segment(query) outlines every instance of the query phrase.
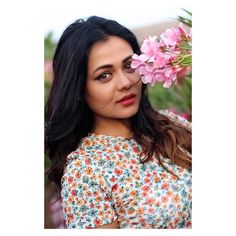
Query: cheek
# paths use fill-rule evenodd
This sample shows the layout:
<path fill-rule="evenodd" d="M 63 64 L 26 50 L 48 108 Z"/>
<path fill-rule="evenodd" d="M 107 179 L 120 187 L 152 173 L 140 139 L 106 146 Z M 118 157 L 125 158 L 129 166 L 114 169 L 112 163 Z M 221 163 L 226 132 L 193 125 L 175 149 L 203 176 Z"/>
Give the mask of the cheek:
<path fill-rule="evenodd" d="M 108 89 L 106 86 L 106 88 L 98 86 L 94 87 L 89 87 L 89 85 L 86 89 L 86 92 L 85 99 L 90 108 L 95 111 L 106 107 L 110 104 L 109 103 L 113 101 L 113 90 L 108 87 Z"/>

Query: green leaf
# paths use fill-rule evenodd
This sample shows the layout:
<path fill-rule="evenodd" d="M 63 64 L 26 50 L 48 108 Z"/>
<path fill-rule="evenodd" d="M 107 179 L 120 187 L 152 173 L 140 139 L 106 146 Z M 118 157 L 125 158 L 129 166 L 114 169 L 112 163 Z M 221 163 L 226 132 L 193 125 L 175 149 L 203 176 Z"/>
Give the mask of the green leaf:
<path fill-rule="evenodd" d="M 186 10 L 182 8 L 181 9 L 187 13 L 190 17 L 191 18 L 186 17 L 178 16 L 177 20 L 178 18 L 178 22 L 179 21 L 184 24 L 191 28 L 192 26 L 192 13 L 191 12 Z"/>

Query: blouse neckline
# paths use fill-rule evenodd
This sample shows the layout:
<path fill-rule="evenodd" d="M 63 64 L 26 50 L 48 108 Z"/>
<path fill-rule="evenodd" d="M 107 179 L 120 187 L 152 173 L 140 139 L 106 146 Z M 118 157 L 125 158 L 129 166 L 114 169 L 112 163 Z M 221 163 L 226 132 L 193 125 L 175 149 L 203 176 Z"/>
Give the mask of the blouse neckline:
<path fill-rule="evenodd" d="M 102 139 L 117 140 L 124 141 L 128 140 L 126 141 L 134 140 L 134 138 L 132 137 L 126 138 L 128 137 L 119 136 L 115 136 L 103 134 L 97 134 L 93 132 L 89 132 L 87 136 L 89 138 L 95 138 Z"/>

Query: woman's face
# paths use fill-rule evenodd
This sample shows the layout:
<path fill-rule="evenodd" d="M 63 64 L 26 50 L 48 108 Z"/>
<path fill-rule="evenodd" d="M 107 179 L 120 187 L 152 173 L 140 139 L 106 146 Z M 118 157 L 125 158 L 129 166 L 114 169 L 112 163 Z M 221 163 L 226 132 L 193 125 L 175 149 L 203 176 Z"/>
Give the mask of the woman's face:
<path fill-rule="evenodd" d="M 91 49 L 88 61 L 88 70 L 86 86 L 86 92 L 85 99 L 88 105 L 95 115 L 99 117 L 121 119 L 128 118 L 134 115 L 138 110 L 141 97 L 141 92 L 142 84 L 139 75 L 131 67 L 131 58 L 134 52 L 129 44 L 121 38 L 114 36 L 110 36 L 107 40 L 98 42 L 93 45 Z"/>

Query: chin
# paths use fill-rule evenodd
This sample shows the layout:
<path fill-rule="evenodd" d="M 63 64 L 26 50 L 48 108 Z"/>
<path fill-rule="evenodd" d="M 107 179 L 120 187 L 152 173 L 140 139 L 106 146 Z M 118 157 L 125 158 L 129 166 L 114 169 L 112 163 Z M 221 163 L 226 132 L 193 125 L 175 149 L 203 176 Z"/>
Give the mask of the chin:
<path fill-rule="evenodd" d="M 117 118 L 123 119 L 132 117 L 134 115 L 138 112 L 138 107 L 136 107 L 134 108 L 121 111 L 120 110 Z"/>

